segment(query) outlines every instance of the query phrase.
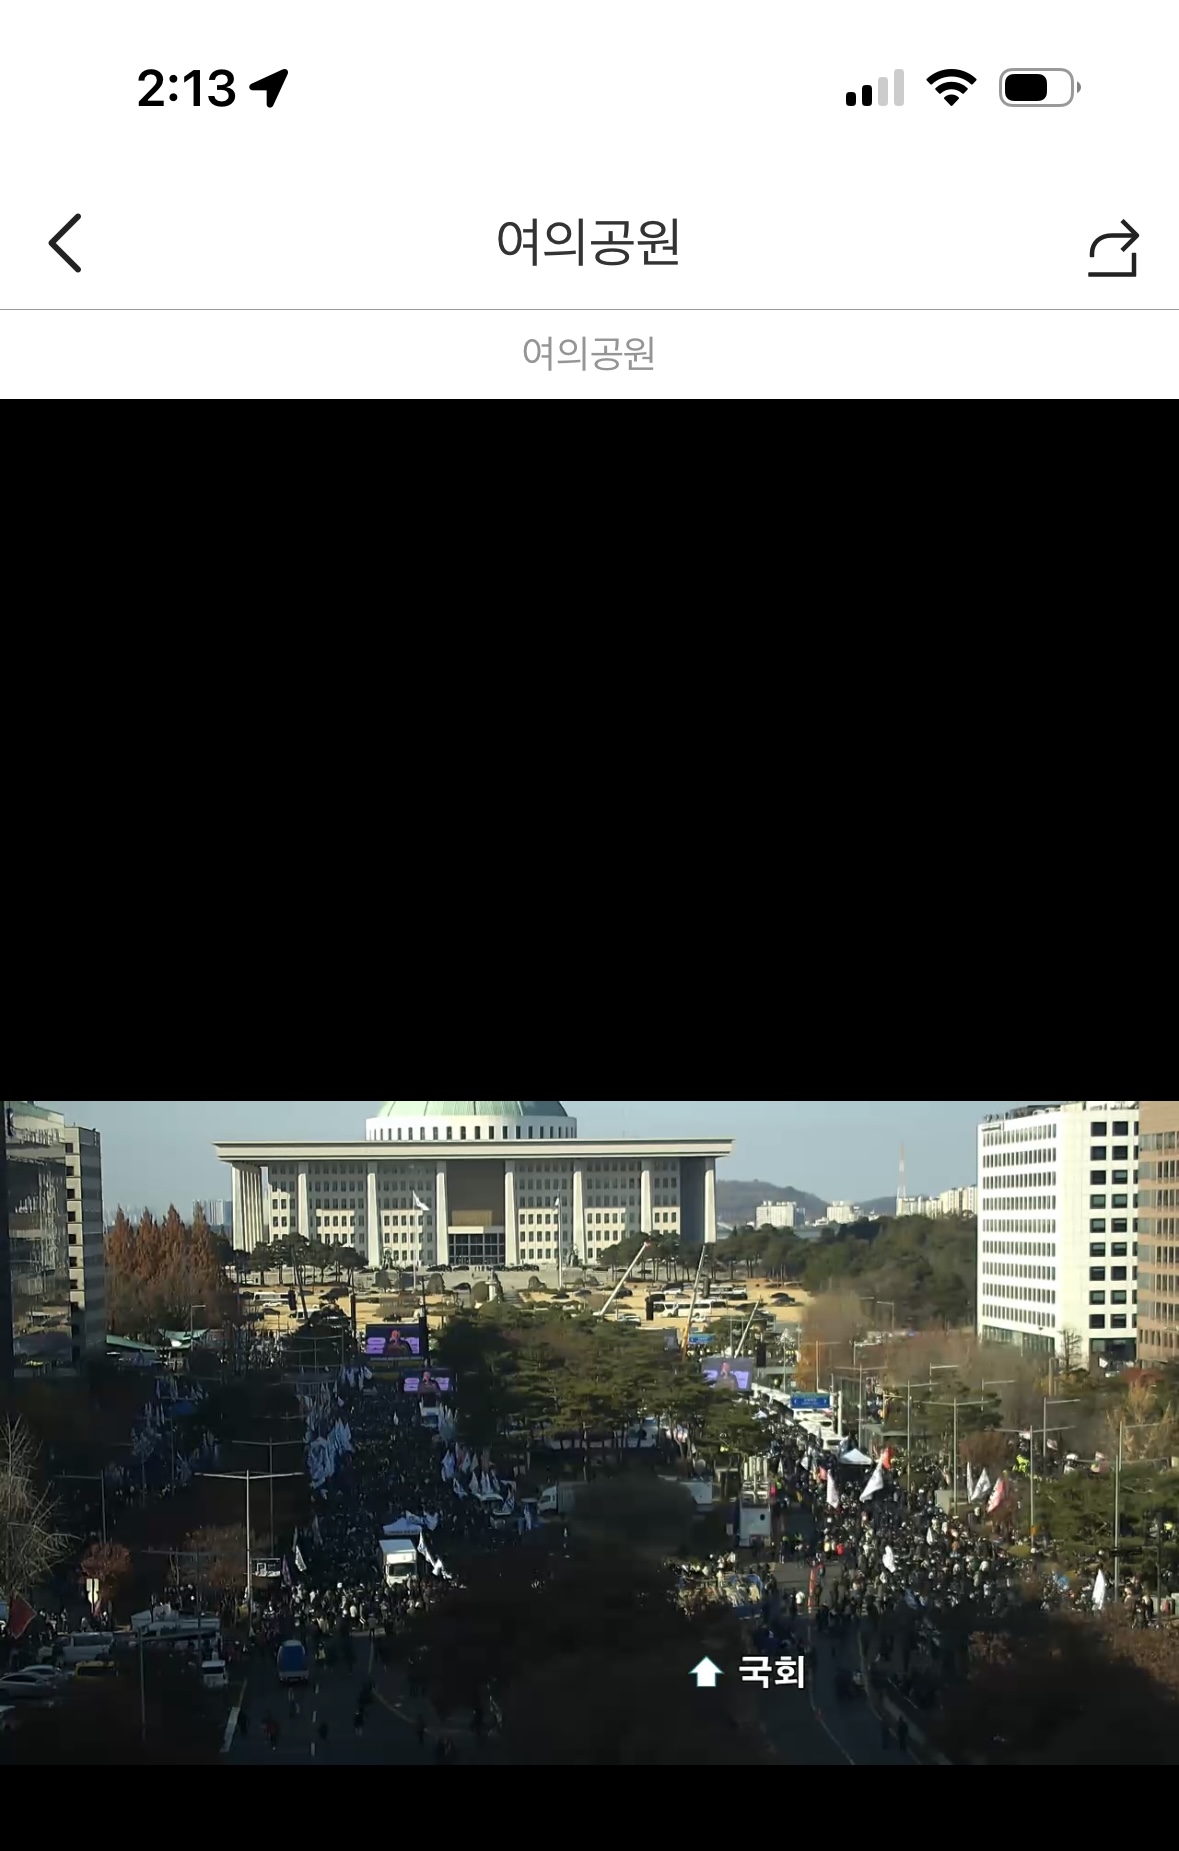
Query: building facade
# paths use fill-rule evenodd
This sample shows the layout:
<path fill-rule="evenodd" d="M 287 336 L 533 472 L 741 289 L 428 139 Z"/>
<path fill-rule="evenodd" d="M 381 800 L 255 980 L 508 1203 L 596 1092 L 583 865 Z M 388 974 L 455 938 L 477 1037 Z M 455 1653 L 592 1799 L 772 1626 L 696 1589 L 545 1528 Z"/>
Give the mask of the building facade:
<path fill-rule="evenodd" d="M 214 1198 L 203 1201 L 197 1204 L 204 1214 L 207 1223 L 212 1231 L 232 1234 L 232 1218 L 233 1204 L 231 1199 Z"/>
<path fill-rule="evenodd" d="M 962 1216 L 975 1215 L 977 1211 L 977 1190 L 975 1186 L 966 1186 L 961 1188 L 947 1190 L 940 1193 L 937 1199 L 937 1213 L 942 1216 Z"/>
<path fill-rule="evenodd" d="M 1135 1357 L 1138 1315 L 1137 1184 L 1139 1109 L 1136 1101 L 1106 1102 L 1082 1101 L 1024 1107 L 983 1122 L 978 1131 L 977 1321 L 982 1338 L 1055 1354 L 1086 1366 L 1099 1360 L 1128 1361 Z"/>
<path fill-rule="evenodd" d="M 593 1263 L 611 1246 L 638 1233 L 710 1242 L 716 1239 L 716 1161 L 731 1154 L 730 1139 L 647 1140 L 582 1138 L 559 1102 L 395 1102 L 367 1121 L 364 1142 L 315 1144 L 237 1142 L 216 1144 L 217 1156 L 232 1168 L 234 1243 L 247 1251 L 297 1233 L 326 1244 L 351 1246 L 368 1265 L 509 1266 L 555 1262 L 559 1255 Z"/>
<path fill-rule="evenodd" d="M 1179 1361 L 1179 1101 L 1140 1102 L 1139 1221 L 1140 1289 L 1139 1320 L 1139 1360 L 1143 1365 Z"/>
<path fill-rule="evenodd" d="M 765 1202 L 757 1208 L 754 1225 L 758 1228 L 769 1226 L 776 1229 L 793 1229 L 803 1223 L 805 1216 L 800 1205 L 792 1201 Z"/>
<path fill-rule="evenodd" d="M 851 1225 L 864 1218 L 864 1212 L 860 1207 L 849 1202 L 835 1202 L 827 1205 L 826 1218 L 828 1225 Z"/>
<path fill-rule="evenodd" d="M 27 1101 L 6 1101 L 5 1171 L 8 1218 L 8 1270 L 14 1360 L 37 1354 L 69 1355 L 72 1360 L 104 1354 L 106 1337 L 104 1229 L 100 1136 L 93 1129 L 66 1125 L 62 1115 Z"/>

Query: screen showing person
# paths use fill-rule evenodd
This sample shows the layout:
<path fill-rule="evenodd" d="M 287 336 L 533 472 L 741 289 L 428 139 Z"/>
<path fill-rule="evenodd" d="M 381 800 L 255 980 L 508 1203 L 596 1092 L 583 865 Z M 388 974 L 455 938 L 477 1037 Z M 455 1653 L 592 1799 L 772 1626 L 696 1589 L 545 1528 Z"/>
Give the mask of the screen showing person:
<path fill-rule="evenodd" d="M 420 1375 L 407 1375 L 404 1380 L 403 1388 L 405 1393 L 415 1395 L 446 1395 L 452 1390 L 453 1378 L 446 1374 L 434 1374 L 427 1365 Z"/>
<path fill-rule="evenodd" d="M 421 1327 L 416 1324 L 400 1324 L 396 1325 L 371 1325 L 366 1327 L 365 1352 L 369 1357 L 418 1358 L 422 1353 L 422 1342 Z"/>
<path fill-rule="evenodd" d="M 741 1392 L 748 1392 L 752 1383 L 753 1364 L 751 1360 L 726 1357 L 712 1360 L 705 1364 L 702 1372 L 704 1380 L 715 1386 Z"/>

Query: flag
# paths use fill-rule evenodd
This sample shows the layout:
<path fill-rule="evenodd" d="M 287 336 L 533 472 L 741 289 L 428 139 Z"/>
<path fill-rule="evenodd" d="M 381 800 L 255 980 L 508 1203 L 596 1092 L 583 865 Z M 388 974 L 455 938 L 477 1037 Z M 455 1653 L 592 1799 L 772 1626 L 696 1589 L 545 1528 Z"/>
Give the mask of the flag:
<path fill-rule="evenodd" d="M 971 1501 L 977 1503 L 983 1501 L 988 1495 L 991 1489 L 991 1482 L 984 1466 L 975 1485 Z"/>
<path fill-rule="evenodd" d="M 1099 1569 L 1095 1579 L 1092 1594 L 1092 1604 L 1095 1611 L 1103 1610 L 1106 1596 L 1106 1583 L 1104 1572 Z"/>
<path fill-rule="evenodd" d="M 886 1446 L 881 1457 L 881 1464 L 884 1470 L 892 1470 L 892 1450 L 891 1446 Z"/>
<path fill-rule="evenodd" d="M 840 1495 L 838 1485 L 833 1472 L 829 1470 L 827 1480 L 826 1501 L 829 1508 L 838 1510 L 840 1503 Z"/>
<path fill-rule="evenodd" d="M 14 1595 L 10 1603 L 8 1618 L 8 1636 L 14 1640 L 19 1639 L 36 1616 L 35 1611 L 28 1602 L 19 1595 Z"/>
<path fill-rule="evenodd" d="M 415 1192 L 412 1195 L 413 1206 L 416 1211 L 422 1214 L 426 1214 L 430 1212 L 427 1206 Z"/>
<path fill-rule="evenodd" d="M 296 1569 L 301 1575 L 307 1573 L 307 1565 L 297 1542 L 294 1551 Z"/>
<path fill-rule="evenodd" d="M 973 1469 L 969 1462 L 966 1464 L 966 1502 L 971 1503 L 976 1502 L 976 1496 L 975 1483 L 973 1477 Z"/>
<path fill-rule="evenodd" d="M 282 1580 L 284 1585 L 289 1588 L 292 1583 L 290 1564 L 288 1558 L 284 1555 L 282 1562 Z"/>
<path fill-rule="evenodd" d="M 871 1475 L 860 1498 L 860 1503 L 867 1503 L 875 1495 L 884 1489 L 884 1480 L 882 1467 L 878 1463 Z"/>
<path fill-rule="evenodd" d="M 996 1483 L 986 1506 L 987 1514 L 993 1514 L 1001 1508 L 1007 1497 L 1007 1487 L 1005 1478 L 1001 1475 Z"/>
<path fill-rule="evenodd" d="M 883 1555 L 883 1564 L 886 1570 L 890 1573 L 896 1573 L 896 1562 L 893 1549 L 891 1544 L 886 1546 Z"/>

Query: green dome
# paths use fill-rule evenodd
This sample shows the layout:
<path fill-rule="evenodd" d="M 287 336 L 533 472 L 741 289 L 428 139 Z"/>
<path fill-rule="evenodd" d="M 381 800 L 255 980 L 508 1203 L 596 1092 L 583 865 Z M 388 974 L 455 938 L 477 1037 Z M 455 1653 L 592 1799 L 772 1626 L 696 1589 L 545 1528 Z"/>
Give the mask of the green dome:
<path fill-rule="evenodd" d="M 500 1119 L 526 1119 L 530 1118 L 553 1119 L 568 1116 L 560 1102 L 411 1102 L 396 1101 L 384 1103 L 378 1117 L 405 1119 L 437 1117 Z"/>

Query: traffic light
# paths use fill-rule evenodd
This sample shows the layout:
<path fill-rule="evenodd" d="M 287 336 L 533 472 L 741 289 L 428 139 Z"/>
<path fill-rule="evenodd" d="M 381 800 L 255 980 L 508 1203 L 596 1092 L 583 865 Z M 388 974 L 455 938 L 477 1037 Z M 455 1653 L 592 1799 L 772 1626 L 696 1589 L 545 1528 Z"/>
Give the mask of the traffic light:
<path fill-rule="evenodd" d="M 648 1295 L 646 1299 L 646 1322 L 654 1322 L 656 1313 L 655 1308 L 656 1301 L 654 1295 Z"/>

